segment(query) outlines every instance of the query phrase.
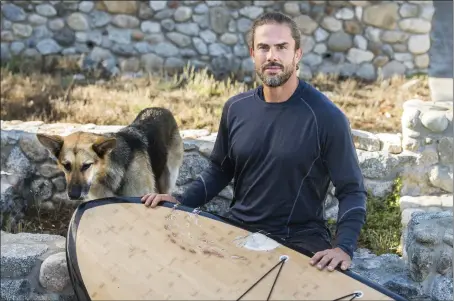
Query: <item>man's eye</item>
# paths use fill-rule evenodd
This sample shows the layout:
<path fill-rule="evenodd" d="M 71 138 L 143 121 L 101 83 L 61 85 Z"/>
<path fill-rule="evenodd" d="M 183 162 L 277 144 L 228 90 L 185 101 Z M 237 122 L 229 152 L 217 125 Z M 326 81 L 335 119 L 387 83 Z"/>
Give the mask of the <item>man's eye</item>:
<path fill-rule="evenodd" d="M 81 171 L 85 171 L 89 168 L 91 167 L 92 163 L 85 163 L 87 164 L 83 164 L 81 168 Z"/>

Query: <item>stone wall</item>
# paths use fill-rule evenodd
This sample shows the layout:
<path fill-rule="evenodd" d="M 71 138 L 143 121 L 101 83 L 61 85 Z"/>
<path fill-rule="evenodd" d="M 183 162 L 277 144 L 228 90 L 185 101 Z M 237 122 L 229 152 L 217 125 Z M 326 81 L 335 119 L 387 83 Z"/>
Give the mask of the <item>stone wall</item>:
<path fill-rule="evenodd" d="M 254 18 L 267 11 L 282 11 L 294 18 L 303 34 L 302 39 L 303 56 L 301 74 L 306 79 L 319 72 L 358 76 L 367 79 L 374 79 L 380 74 L 386 78 L 394 74 L 426 73 L 429 65 L 429 58 L 431 22 L 434 11 L 432 1 L 230 1 L 3 1 L 1 8 L 3 17 L 1 23 L 1 60 L 18 55 L 33 57 L 56 55 L 68 56 L 86 54 L 82 64 L 83 68 L 92 68 L 101 62 L 111 75 L 120 72 L 135 73 L 141 71 L 154 72 L 163 69 L 171 71 L 182 67 L 189 62 L 196 67 L 207 66 L 218 76 L 234 73 L 251 79 L 254 69 L 247 46 L 246 35 Z"/>
<path fill-rule="evenodd" d="M 365 249 L 358 249 L 355 255 L 352 266 L 353 271 L 399 294 L 408 300 L 421 301 L 445 301 L 453 299 L 453 267 L 452 263 L 453 245 L 453 214 L 452 210 L 439 212 L 417 212 L 410 221 L 409 227 L 403 232 L 409 237 L 405 249 L 407 256 L 401 257 L 395 254 L 385 254 L 378 256 Z"/>
<path fill-rule="evenodd" d="M 12 234 L 1 231 L 1 284 L 0 293 L 2 301 L 19 300 L 74 300 L 74 295 L 67 268 L 65 250 L 65 238 L 57 235 L 21 233 L 16 234 Z"/>
<path fill-rule="evenodd" d="M 103 126 L 72 124 L 45 124 L 37 122 L 2 121 L 1 144 L 1 166 L 2 200 L 1 204 L 2 224 L 6 216 L 16 219 L 20 219 L 23 208 L 31 204 L 44 208 L 55 209 L 62 203 L 68 203 L 68 199 L 65 191 L 66 183 L 62 172 L 57 169 L 54 159 L 50 157 L 47 151 L 36 139 L 36 132 L 52 133 L 64 135 L 80 130 L 91 132 L 102 133 L 119 130 L 122 126 Z M 375 196 L 383 196 L 392 191 L 394 181 L 405 166 L 416 162 L 416 155 L 403 153 L 400 135 L 386 134 L 374 134 L 353 129 L 353 135 L 360 163 L 365 179 L 366 188 Z M 176 193 L 181 192 L 208 164 L 207 156 L 211 153 L 216 134 L 211 134 L 204 130 L 190 130 L 181 132 L 184 138 L 185 152 L 184 162 L 177 180 L 178 189 Z M 337 218 L 337 201 L 332 188 L 327 201 L 327 218 Z M 210 207 L 217 212 L 223 212 L 227 207 L 229 203 L 218 200 Z M 230 185 L 219 196 L 225 200 L 231 199 L 233 190 Z"/>
<path fill-rule="evenodd" d="M 353 136 L 360 164 L 365 180 L 366 189 L 374 196 L 382 197 L 391 192 L 396 179 L 400 178 L 402 183 L 401 196 L 402 194 L 401 208 L 407 215 L 416 208 L 425 208 L 432 211 L 436 208 L 445 209 L 452 207 L 453 178 L 453 143 L 452 102 L 426 103 L 416 100 L 410 100 L 405 103 L 402 119 L 402 134 L 373 133 L 352 129 Z M 45 208 L 53 208 L 67 202 L 64 175 L 57 169 L 54 161 L 36 139 L 35 132 L 53 133 L 64 135 L 80 130 L 91 132 L 102 133 L 119 130 L 122 126 L 104 126 L 73 124 L 45 124 L 39 122 L 2 121 L 1 149 L 2 219 L 6 215 L 20 218 L 20 213 L 25 206 L 31 202 Z M 190 130 L 181 132 L 185 140 L 185 159 L 177 181 L 178 191 L 182 191 L 208 164 L 207 158 L 211 151 L 216 135 L 203 130 Z M 334 196 L 335 190 L 333 186 L 328 197 L 326 218 L 337 218 L 337 201 Z M 232 187 L 228 186 L 219 196 L 228 201 L 232 196 Z M 214 202 L 218 205 L 211 208 L 220 212 L 224 210 L 228 204 Z"/>
<path fill-rule="evenodd" d="M 403 137 L 402 144 L 405 151 L 418 154 L 416 163 L 416 167 L 407 168 L 402 174 L 404 180 L 403 195 L 416 196 L 438 194 L 445 192 L 453 193 L 453 139 L 454 135 L 453 130 L 453 102 L 423 102 L 416 99 L 408 101 L 404 104 L 404 110 L 402 118 L 402 131 Z"/>
<path fill-rule="evenodd" d="M 404 104 L 404 112 L 402 118 L 402 134 L 386 134 L 352 130 L 361 169 L 365 178 L 366 188 L 375 196 L 383 196 L 392 191 L 394 181 L 400 177 L 402 185 L 400 204 L 402 212 L 402 236 L 403 258 L 388 254 L 377 256 L 365 250 L 357 250 L 352 269 L 362 275 L 412 300 L 452 300 L 452 260 L 451 256 L 453 243 L 452 233 L 453 181 L 453 102 L 434 103 L 411 100 Z M 58 209 L 60 205 L 71 205 L 65 193 L 66 184 L 63 176 L 46 150 L 38 143 L 35 133 L 40 132 L 65 135 L 80 130 L 98 133 L 115 132 L 123 126 L 104 126 L 73 124 L 46 124 L 39 122 L 1 121 L 1 200 L 2 224 L 21 220 L 23 209 L 27 206 L 36 205 L 49 209 Z M 2 295 L 17 296 L 70 296 L 71 292 L 61 268 L 63 259 L 61 237 L 48 238 L 40 235 L 2 233 Z M 216 134 L 203 130 L 181 130 L 185 149 L 184 162 L 177 180 L 177 194 L 182 192 L 208 164 L 208 157 L 212 150 Z M 234 189 L 229 185 L 211 202 L 202 209 L 221 214 L 227 210 Z M 326 219 L 337 218 L 338 203 L 333 187 L 326 201 Z M 20 275 L 10 274 L 19 267 Z M 45 244 L 36 241 L 45 239 Z"/>

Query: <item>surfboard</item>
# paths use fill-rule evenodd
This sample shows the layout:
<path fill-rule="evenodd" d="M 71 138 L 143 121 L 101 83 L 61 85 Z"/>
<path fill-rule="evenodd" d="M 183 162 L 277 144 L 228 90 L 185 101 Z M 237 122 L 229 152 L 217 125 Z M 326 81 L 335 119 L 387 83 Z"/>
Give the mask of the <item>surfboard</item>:
<path fill-rule="evenodd" d="M 215 214 L 165 202 L 154 208 L 145 207 L 138 198 L 104 198 L 80 204 L 76 209 L 69 224 L 66 244 L 66 256 L 70 278 L 77 298 L 81 300 L 399 300 L 406 300 L 400 296 L 348 270 L 321 271 L 308 263 L 312 253 L 244 225 Z"/>

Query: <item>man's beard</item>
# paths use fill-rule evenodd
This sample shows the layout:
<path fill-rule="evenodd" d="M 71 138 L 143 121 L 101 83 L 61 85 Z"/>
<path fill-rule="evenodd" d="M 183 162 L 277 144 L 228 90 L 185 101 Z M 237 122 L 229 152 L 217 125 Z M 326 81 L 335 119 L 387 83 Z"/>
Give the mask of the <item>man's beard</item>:
<path fill-rule="evenodd" d="M 260 78 L 264 85 L 271 87 L 277 87 L 282 85 L 286 83 L 291 76 L 293 72 L 294 62 L 292 62 L 292 65 L 285 67 L 283 65 L 273 62 L 272 62 L 256 69 L 257 74 L 259 78 Z M 280 74 L 272 75 L 267 75 L 265 74 L 266 68 L 271 67 L 272 67 L 275 66 L 279 67 L 283 70 Z"/>

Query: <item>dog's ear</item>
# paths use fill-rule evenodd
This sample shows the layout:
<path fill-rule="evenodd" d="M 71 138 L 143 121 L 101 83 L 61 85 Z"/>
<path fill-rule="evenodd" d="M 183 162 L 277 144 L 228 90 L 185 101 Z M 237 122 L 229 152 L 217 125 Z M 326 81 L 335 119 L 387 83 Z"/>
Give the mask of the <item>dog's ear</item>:
<path fill-rule="evenodd" d="M 37 134 L 36 134 L 38 141 L 56 157 L 58 158 L 59 155 L 61 150 L 64 143 L 64 141 L 62 137 L 57 135 L 48 135 L 40 133 L 39 133 Z"/>
<path fill-rule="evenodd" d="M 113 138 L 101 137 L 94 143 L 92 147 L 95 152 L 99 157 L 103 157 L 111 151 L 116 145 L 116 138 Z"/>

